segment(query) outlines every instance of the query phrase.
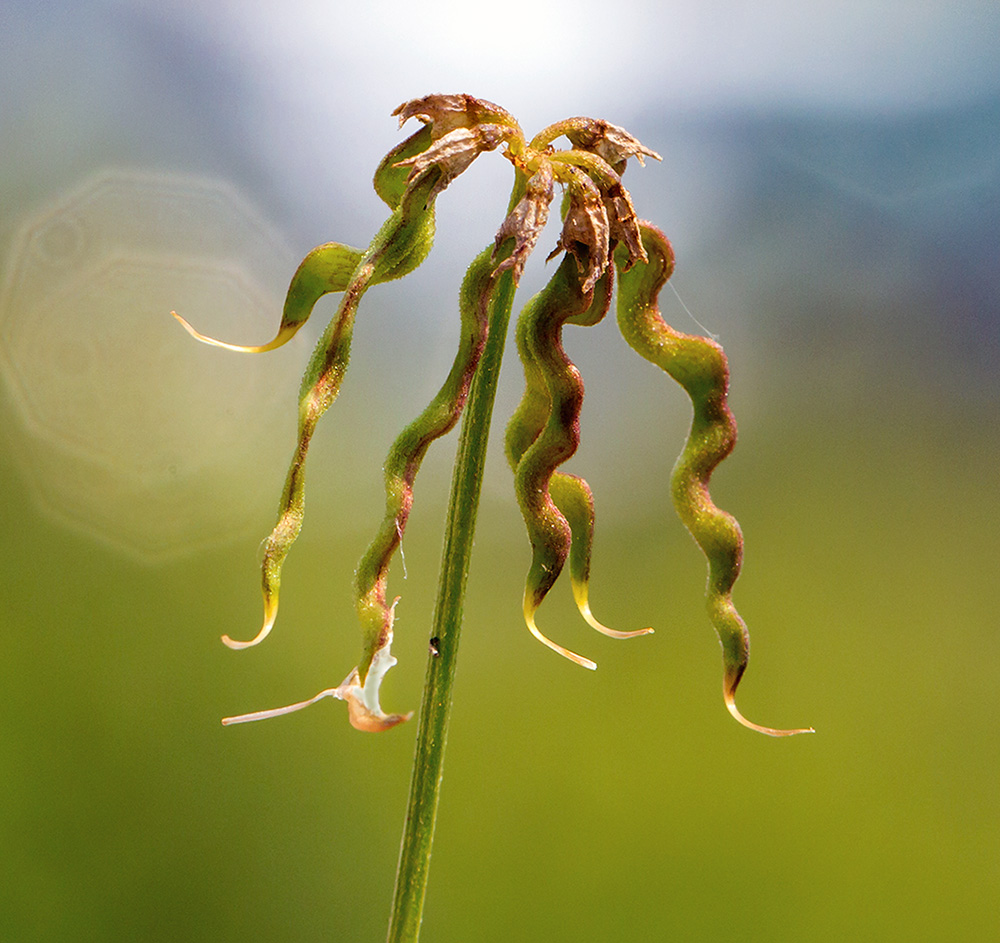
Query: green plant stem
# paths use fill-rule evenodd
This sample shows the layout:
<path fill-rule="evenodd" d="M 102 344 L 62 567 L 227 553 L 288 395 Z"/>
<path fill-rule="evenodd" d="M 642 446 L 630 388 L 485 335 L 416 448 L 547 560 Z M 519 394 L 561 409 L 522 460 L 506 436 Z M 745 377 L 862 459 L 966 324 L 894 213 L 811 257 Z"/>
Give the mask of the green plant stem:
<path fill-rule="evenodd" d="M 500 274 L 491 304 L 489 335 L 472 385 L 461 428 L 451 490 L 429 658 L 419 722 L 408 806 L 397 872 L 387 943 L 415 943 L 418 939 L 427 884 L 442 775 L 465 594 L 491 419 L 514 293 L 512 275 L 506 271 Z"/>

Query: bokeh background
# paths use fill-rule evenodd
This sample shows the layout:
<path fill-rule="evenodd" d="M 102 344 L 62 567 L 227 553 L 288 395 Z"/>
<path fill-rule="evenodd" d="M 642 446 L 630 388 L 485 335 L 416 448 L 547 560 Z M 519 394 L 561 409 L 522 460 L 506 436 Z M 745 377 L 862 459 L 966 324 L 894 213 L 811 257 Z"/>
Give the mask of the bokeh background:
<path fill-rule="evenodd" d="M 985 940 L 997 938 L 1000 741 L 994 698 L 1000 654 L 995 598 L 1000 520 L 1000 6 L 989 0 L 507 2 L 503 4 L 196 0 L 4 1 L 0 9 L 0 535 L 0 938 L 6 941 L 371 941 L 384 937 L 416 725 L 376 737 L 353 732 L 335 701 L 264 724 L 222 729 L 220 716 L 296 701 L 340 681 L 358 658 L 350 577 L 381 512 L 380 460 L 394 433 L 438 387 L 455 348 L 457 286 L 468 258 L 491 240 L 506 205 L 510 166 L 488 154 L 439 199 L 439 246 L 407 284 L 378 287 L 364 300 L 348 382 L 313 445 L 306 527 L 286 566 L 280 623 L 264 646 L 236 655 L 217 636 L 250 636 L 260 619 L 255 550 L 271 524 L 293 438 L 297 376 L 335 301 L 325 298 L 298 342 L 263 358 L 240 357 L 193 343 L 168 315 L 175 307 L 202 329 L 247 344 L 270 337 L 296 259 L 330 238 L 363 246 L 386 214 L 368 184 L 376 162 L 400 137 L 390 110 L 430 91 L 467 91 L 507 106 L 530 132 L 568 114 L 595 114 L 627 127 L 665 159 L 627 173 L 636 207 L 671 235 L 680 261 L 674 283 L 688 310 L 728 348 L 741 442 L 713 481 L 715 498 L 743 522 L 748 554 L 736 597 L 755 641 L 741 707 L 763 724 L 817 727 L 817 735 L 773 742 L 733 724 L 721 704 L 719 649 L 701 606 L 705 563 L 671 511 L 665 482 L 689 420 L 683 392 L 625 348 L 611 322 L 566 337 L 588 384 L 581 449 L 570 468 L 588 477 L 599 501 L 593 599 L 598 616 L 622 629 L 654 624 L 656 636 L 618 643 L 589 633 L 560 587 L 539 613 L 545 631 L 601 664 L 584 673 L 531 640 L 518 615 L 528 550 L 499 448 L 487 470 L 424 936 L 428 941 L 789 940 Z M 427 458 L 393 591 L 400 594 L 395 668 L 383 688 L 387 710 L 418 706 L 454 435 Z M 519 396 L 520 370 L 511 357 L 502 378 L 496 433 Z M 701 331 L 669 291 L 664 312 L 679 329 Z M 542 251 L 526 272 L 522 298 L 544 283 Z"/>

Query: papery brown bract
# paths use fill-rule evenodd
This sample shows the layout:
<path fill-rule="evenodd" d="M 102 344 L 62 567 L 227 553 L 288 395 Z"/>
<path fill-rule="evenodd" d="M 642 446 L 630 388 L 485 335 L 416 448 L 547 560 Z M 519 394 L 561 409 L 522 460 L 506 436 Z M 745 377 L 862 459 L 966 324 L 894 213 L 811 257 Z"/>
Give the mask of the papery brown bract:
<path fill-rule="evenodd" d="M 609 259 L 609 243 L 610 229 L 607 212 L 600 191 L 588 175 L 570 166 L 569 204 L 562 231 L 556 247 L 550 255 L 550 260 L 562 250 L 573 255 L 584 274 L 581 291 L 585 294 L 590 292 L 607 267 Z"/>
<path fill-rule="evenodd" d="M 645 146 L 624 129 L 603 120 L 583 118 L 574 120 L 579 123 L 564 133 L 575 146 L 598 154 L 620 173 L 628 158 L 634 156 L 643 166 L 645 155 L 659 161 L 663 159 L 660 155 Z"/>
<path fill-rule="evenodd" d="M 515 284 L 519 283 L 526 260 L 534 249 L 540 234 L 547 222 L 554 193 L 554 179 L 551 163 L 544 160 L 534 175 L 527 181 L 525 193 L 505 219 L 495 237 L 494 255 L 508 238 L 514 238 L 515 244 L 509 257 L 498 265 L 498 271 L 511 268 Z"/>
<path fill-rule="evenodd" d="M 465 94 L 434 94 L 404 102 L 392 112 L 392 116 L 398 116 L 400 128 L 408 120 L 413 117 L 432 126 L 432 135 L 435 140 L 458 128 L 470 128 L 484 124 L 500 124 L 520 131 L 518 123 L 510 113 L 494 103 Z"/>
<path fill-rule="evenodd" d="M 453 180 L 466 170 L 481 153 L 493 150 L 509 137 L 510 129 L 494 124 L 486 124 L 472 128 L 458 127 L 438 138 L 426 151 L 398 162 L 394 166 L 401 168 L 411 167 L 408 181 L 413 184 L 426 173 L 432 170 L 440 171 L 440 176 L 429 196 L 433 197 L 445 189 Z"/>

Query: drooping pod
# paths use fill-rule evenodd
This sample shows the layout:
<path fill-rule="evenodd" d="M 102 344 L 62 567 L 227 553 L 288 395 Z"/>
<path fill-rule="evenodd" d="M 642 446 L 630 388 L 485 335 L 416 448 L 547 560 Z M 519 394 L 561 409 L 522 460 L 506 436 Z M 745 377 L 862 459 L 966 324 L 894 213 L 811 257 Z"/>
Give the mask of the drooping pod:
<path fill-rule="evenodd" d="M 385 513 L 380 529 L 359 563 L 355 576 L 356 605 L 363 633 L 363 655 L 358 667 L 360 681 L 364 684 L 373 656 L 391 643 L 394 606 L 387 601 L 387 582 L 390 563 L 401 542 L 412 504 L 414 480 L 430 444 L 450 431 L 459 419 L 487 336 L 488 308 L 496 266 L 491 248 L 486 248 L 472 263 L 463 281 L 460 296 L 460 343 L 450 372 L 440 390 L 424 411 L 399 434 L 390 449 L 384 465 L 386 500 Z"/>
<path fill-rule="evenodd" d="M 592 298 L 583 292 L 576 261 L 567 254 L 546 286 L 525 308 L 518 322 L 518 340 L 541 383 L 532 384 L 542 395 L 532 396 L 529 404 L 533 417 L 545 418 L 529 443 L 520 443 L 508 432 L 508 455 L 515 467 L 515 490 L 532 548 L 532 561 L 526 581 L 523 602 L 524 619 L 531 634 L 548 647 L 581 666 L 594 669 L 597 664 L 549 640 L 536 626 L 534 614 L 560 573 L 569 555 L 572 535 L 570 526 L 553 501 L 549 490 L 550 480 L 555 470 L 576 451 L 579 433 L 578 420 L 583 393 L 579 374 L 562 351 L 560 335 L 565 319 L 589 308 Z M 530 434 L 530 427 L 523 419 L 529 406 L 522 405 L 512 422 L 513 428 Z"/>
<path fill-rule="evenodd" d="M 326 294 L 345 291 L 363 255 L 363 250 L 332 242 L 317 247 L 310 251 L 295 272 L 286 295 L 279 329 L 272 340 L 262 345 L 248 346 L 229 343 L 202 334 L 176 312 L 170 312 L 192 336 L 206 344 L 241 353 L 260 353 L 274 350 L 288 342 L 306 322 L 319 298 Z"/>
<path fill-rule="evenodd" d="M 582 477 L 562 472 L 555 472 L 550 483 L 550 492 L 556 505 L 571 527 L 572 537 L 569 560 L 571 586 L 578 609 L 587 623 L 599 632 L 613 638 L 630 638 L 654 633 L 651 627 L 628 631 L 613 630 L 602 624 L 593 616 L 589 602 L 589 583 L 595 521 L 594 499 L 589 485 Z M 594 299 L 589 308 L 566 319 L 566 324 L 582 326 L 595 326 L 603 320 L 610 307 L 614 278 L 614 269 L 609 267 L 595 286 Z"/>
<path fill-rule="evenodd" d="M 524 619 L 530 632 L 544 644 L 583 667 L 594 669 L 596 663 L 553 642 L 538 629 L 534 614 L 563 569 L 567 559 L 571 559 L 571 578 L 577 603 L 586 620 L 598 630 L 618 638 L 648 633 L 648 629 L 633 633 L 619 633 L 600 624 L 590 613 L 587 586 L 593 526 L 593 502 L 584 480 L 556 471 L 576 450 L 579 442 L 579 415 L 584 389 L 579 372 L 566 355 L 561 342 L 562 325 L 570 318 L 581 317 L 583 323 L 600 321 L 610 302 L 610 277 L 603 278 L 587 292 L 576 259 L 567 254 L 545 288 L 526 305 L 517 325 L 517 341 L 525 371 L 525 394 L 509 425 L 506 438 L 507 457 L 515 473 L 515 489 L 532 547 L 532 562 L 526 582 L 523 604 Z"/>
<path fill-rule="evenodd" d="M 539 321 L 545 318 L 547 309 L 560 304 L 555 295 L 563 275 L 558 272 L 550 285 L 528 302 L 517 322 L 516 341 L 525 376 L 525 388 L 520 403 L 509 421 L 505 438 L 505 448 L 509 464 L 516 475 L 524 453 L 539 437 L 553 413 L 549 383 L 560 381 L 548 379 L 535 353 Z M 601 633 L 614 638 L 629 638 L 652 633 L 652 628 L 629 631 L 614 630 L 600 623 L 592 613 L 589 602 L 589 581 L 595 517 L 593 495 L 586 481 L 581 477 L 553 470 L 548 480 L 548 495 L 569 528 L 570 538 L 568 549 L 570 580 L 577 607 L 587 623 Z M 573 303 L 565 310 L 565 322 L 591 327 L 600 322 L 606 314 L 610 305 L 613 277 L 610 268 L 596 284 L 590 305 L 572 314 Z M 570 372 L 570 383 L 574 385 L 573 366 L 562 351 L 560 339 L 560 349 L 554 352 L 556 359 L 564 361 L 562 369 Z M 566 561 L 565 544 L 559 544 L 552 564 L 561 570 Z M 571 439 L 578 436 L 578 428 L 571 428 L 568 433 Z M 529 538 L 535 532 L 529 523 Z M 528 621 L 529 630 L 534 623 L 533 618 Z M 534 607 L 540 604 L 543 592 Z M 582 396 L 582 381 L 579 388 Z"/>
<path fill-rule="evenodd" d="M 669 242 L 660 230 L 645 222 L 639 224 L 648 261 L 636 263 L 626 270 L 627 254 L 621 246 L 614 256 L 619 267 L 618 324 L 625 339 L 639 355 L 662 368 L 687 391 L 693 405 L 693 418 L 690 433 L 671 475 L 671 493 L 676 512 L 706 556 L 709 568 L 706 592 L 707 610 L 723 647 L 725 704 L 735 719 L 751 729 L 777 737 L 813 731 L 809 728 L 783 730 L 761 726 L 745 719 L 735 705 L 735 695 L 749 658 L 749 635 L 745 624 L 732 602 L 732 590 L 741 568 L 743 549 L 742 533 L 734 517 L 716 507 L 709 493 L 709 481 L 715 468 L 730 453 L 736 442 L 736 424 L 728 405 L 729 364 L 721 347 L 711 339 L 677 332 L 662 319 L 657 302 L 659 291 L 673 272 L 674 256 Z"/>
<path fill-rule="evenodd" d="M 397 207 L 357 263 L 344 290 L 340 306 L 321 337 L 305 371 L 300 392 L 297 441 L 280 502 L 278 520 L 265 542 L 261 573 L 264 614 L 262 625 L 256 636 L 248 641 L 236 641 L 224 635 L 223 640 L 230 648 L 243 649 L 257 644 L 269 634 L 277 616 L 282 564 L 301 529 L 304 512 L 305 460 L 317 422 L 337 398 L 348 365 L 355 318 L 361 299 L 369 287 L 378 282 L 400 277 L 419 265 L 430 251 L 434 230 L 434 211 L 430 193 L 437 182 L 437 176 L 429 173 L 418 186 L 408 189 Z"/>
<path fill-rule="evenodd" d="M 192 336 L 206 344 L 241 353 L 259 353 L 273 350 L 287 343 L 309 318 L 318 300 L 325 294 L 343 292 L 348 288 L 365 252 L 339 243 L 331 242 L 316 247 L 308 253 L 293 276 L 286 294 L 281 321 L 275 337 L 263 345 L 238 345 L 221 341 L 198 332 L 193 326 L 176 312 L 170 312 Z M 373 182 L 375 191 L 392 210 L 397 210 L 406 191 L 409 171 L 398 169 L 397 163 L 427 149 L 431 143 L 430 127 L 424 126 L 389 152 L 377 168 Z M 417 259 L 404 257 L 398 272 L 383 269 L 378 281 L 385 281 L 402 276 L 420 263 Z"/>

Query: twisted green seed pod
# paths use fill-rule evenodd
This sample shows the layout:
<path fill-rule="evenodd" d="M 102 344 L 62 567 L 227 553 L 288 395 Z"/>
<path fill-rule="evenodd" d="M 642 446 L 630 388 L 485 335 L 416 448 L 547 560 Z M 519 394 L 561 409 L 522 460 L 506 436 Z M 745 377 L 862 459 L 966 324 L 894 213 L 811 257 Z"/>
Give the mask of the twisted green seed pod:
<path fill-rule="evenodd" d="M 611 637 L 626 638 L 652 631 L 618 632 L 600 624 L 589 610 L 588 587 L 594 516 L 592 494 L 584 480 L 555 470 L 575 452 L 579 441 L 579 414 L 584 388 L 578 371 L 566 355 L 561 342 L 562 324 L 571 319 L 583 325 L 599 322 L 610 306 L 611 276 L 602 277 L 592 291 L 584 293 L 576 260 L 567 255 L 546 287 L 526 305 L 518 321 L 516 337 L 525 373 L 525 393 L 509 424 L 506 436 L 507 457 L 515 473 L 515 488 L 534 553 L 526 583 L 523 606 L 527 628 L 539 641 L 576 663 L 593 670 L 595 663 L 553 642 L 539 631 L 533 615 L 569 559 L 574 596 L 581 614 L 592 627 Z"/>
<path fill-rule="evenodd" d="M 614 638 L 629 638 L 652 633 L 652 628 L 630 631 L 618 631 L 605 626 L 594 617 L 589 604 L 589 582 L 595 517 L 593 495 L 587 482 L 582 477 L 555 471 L 549 481 L 549 494 L 556 508 L 569 526 L 571 535 L 568 557 L 571 584 L 575 601 L 582 616 L 589 625 L 601 633 Z M 545 375 L 534 353 L 529 339 L 538 315 L 538 308 L 552 302 L 548 287 L 528 302 L 518 320 L 516 335 L 517 346 L 525 376 L 525 388 L 522 399 L 506 428 L 505 445 L 508 462 L 515 473 L 525 452 L 543 430 L 552 412 L 552 403 Z M 596 284 L 592 303 L 584 310 L 566 317 L 564 322 L 584 326 L 593 326 L 601 321 L 609 309 L 614 275 L 610 268 Z"/>
<path fill-rule="evenodd" d="M 389 451 L 384 467 L 386 498 L 385 514 L 380 529 L 359 563 L 355 576 L 356 604 L 362 627 L 364 651 L 358 670 L 361 683 L 365 681 L 373 656 L 391 641 L 394 605 L 389 605 L 386 594 L 389 565 L 401 542 L 412 504 L 414 480 L 430 444 L 450 431 L 459 419 L 487 336 L 489 301 L 494 283 L 493 247 L 489 247 L 477 256 L 467 271 L 460 292 L 461 340 L 451 370 L 440 390 L 422 413 L 399 434 Z"/>
<path fill-rule="evenodd" d="M 430 145 L 430 132 L 425 126 L 386 156 L 376 174 L 375 189 L 394 211 L 364 252 L 334 242 L 313 249 L 304 259 L 292 279 L 285 302 L 281 324 L 273 341 L 257 346 L 233 345 L 202 335 L 175 312 L 175 316 L 192 335 L 205 343 L 240 352 L 256 353 L 271 350 L 287 342 L 307 320 L 319 298 L 330 292 L 345 292 L 341 304 L 325 330 L 307 366 L 300 389 L 297 442 L 281 498 L 278 519 L 265 544 L 261 575 L 264 614 L 261 628 L 253 640 L 237 641 L 224 634 L 222 641 L 233 650 L 256 645 L 269 634 L 277 616 L 281 570 L 284 559 L 300 531 L 304 512 L 304 463 L 317 421 L 336 399 L 348 364 L 354 321 L 361 298 L 371 285 L 404 276 L 422 262 L 432 246 L 434 231 L 433 194 L 440 181 L 440 171 L 432 166 L 416 177 L 397 167 L 398 162 Z"/>
<path fill-rule="evenodd" d="M 713 503 L 708 487 L 712 471 L 730 453 L 736 442 L 736 425 L 727 403 L 729 375 L 727 359 L 721 347 L 711 339 L 678 333 L 663 321 L 657 303 L 659 291 L 673 272 L 674 256 L 669 242 L 660 230 L 645 222 L 640 224 L 642 241 L 649 259 L 623 271 L 629 257 L 620 245 L 614 256 L 619 269 L 618 322 L 625 340 L 644 358 L 662 368 L 686 390 L 695 409 L 689 436 L 671 474 L 671 493 L 677 513 L 706 556 L 709 564 L 706 598 L 708 613 L 722 644 L 724 660 L 724 699 L 732 716 L 747 727 L 775 737 L 811 732 L 811 728 L 783 730 L 756 725 L 744 718 L 735 705 L 735 693 L 749 660 L 749 634 L 731 599 L 732 588 L 740 572 L 743 550 L 742 534 L 736 520 Z"/>
<path fill-rule="evenodd" d="M 236 642 L 224 635 L 223 642 L 236 650 L 256 645 L 265 638 L 273 626 L 277 615 L 282 564 L 301 529 L 304 512 L 305 459 L 317 422 L 337 398 L 348 365 L 355 318 L 361 298 L 372 284 L 402 276 L 420 264 L 431 248 L 434 230 L 433 203 L 426 202 L 436 176 L 432 174 L 407 193 L 365 252 L 353 273 L 337 312 L 322 335 L 305 371 L 300 391 L 297 443 L 280 502 L 278 519 L 265 544 L 261 573 L 264 616 L 261 629 L 252 640 Z"/>
<path fill-rule="evenodd" d="M 170 312 L 192 336 L 206 344 L 241 353 L 261 353 L 276 349 L 288 342 L 308 319 L 318 299 L 328 293 L 344 291 L 348 287 L 352 275 L 364 254 L 362 250 L 332 242 L 317 247 L 310 251 L 299 266 L 292 279 L 284 302 L 282 318 L 276 336 L 266 344 L 251 346 L 231 344 L 202 334 L 176 312 Z"/>

